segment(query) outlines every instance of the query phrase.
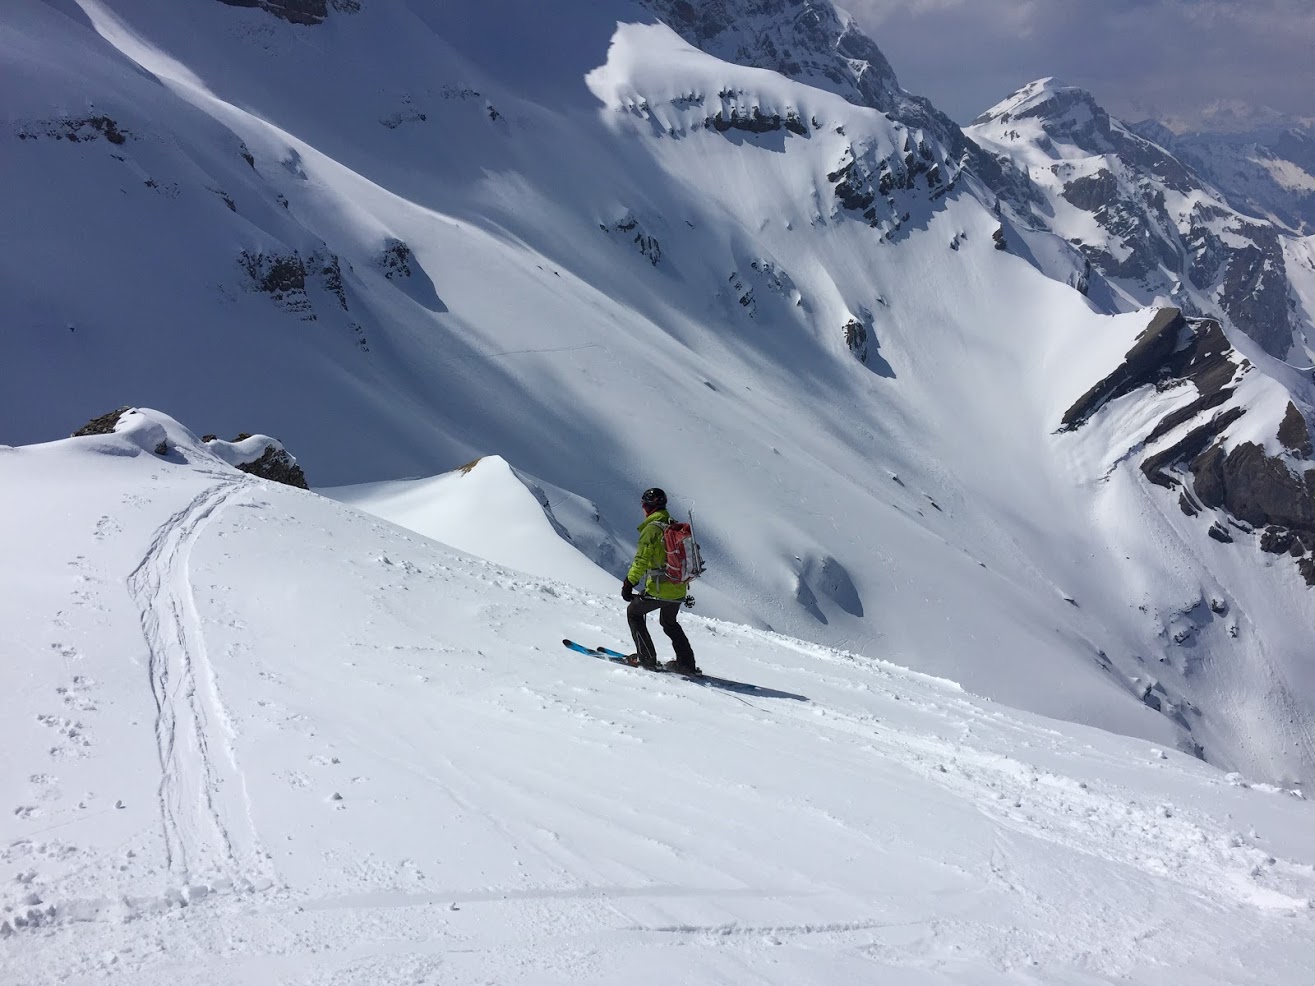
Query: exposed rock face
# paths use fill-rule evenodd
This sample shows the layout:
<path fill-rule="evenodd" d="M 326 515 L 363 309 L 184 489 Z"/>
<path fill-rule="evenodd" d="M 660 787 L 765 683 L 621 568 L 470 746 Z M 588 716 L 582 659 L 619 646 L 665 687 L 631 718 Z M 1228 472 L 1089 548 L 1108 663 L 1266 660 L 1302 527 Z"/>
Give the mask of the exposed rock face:
<path fill-rule="evenodd" d="M 1260 444 L 1244 443 L 1226 452 L 1222 445 L 1214 445 L 1191 463 L 1196 494 L 1205 506 L 1222 508 L 1253 527 L 1274 526 L 1315 534 L 1315 469 L 1308 470 L 1300 477 L 1292 472 L 1282 460 L 1267 456 Z"/>
<path fill-rule="evenodd" d="M 241 471 L 271 481 L 308 490 L 305 473 L 277 439 L 242 432 L 231 442 L 218 441 L 214 435 L 205 435 L 202 439 L 217 456 Z"/>
<path fill-rule="evenodd" d="M 324 22 L 330 8 L 340 12 L 352 13 L 360 10 L 359 0 L 218 0 L 226 5 L 238 7 L 253 7 L 261 9 L 290 23 L 304 25 L 316 25 Z"/>
<path fill-rule="evenodd" d="M 304 321 L 317 321 L 317 316 L 306 288 L 314 280 L 322 290 L 333 296 L 345 312 L 348 308 L 340 261 L 337 256 L 326 251 L 318 251 L 303 259 L 297 251 L 286 254 L 244 251 L 239 255 L 238 263 L 247 275 L 252 289 L 269 295 L 278 307 Z"/>
<path fill-rule="evenodd" d="M 813 86 L 836 93 L 857 104 L 877 109 L 915 130 L 923 130 L 944 147 L 948 160 L 962 161 L 991 188 L 1015 201 L 1037 201 L 1035 190 L 1015 168 L 986 154 L 965 136 L 961 128 L 924 98 L 903 91 L 891 66 L 877 45 L 829 2 L 805 0 L 641 0 L 654 13 L 692 45 L 728 61 L 768 69 Z"/>
<path fill-rule="evenodd" d="M 244 472 L 275 482 L 303 489 L 309 488 L 303 471 L 284 449 L 271 446 L 256 461 L 240 464 L 236 467 Z"/>
<path fill-rule="evenodd" d="M 1140 387 L 1174 380 L 1194 382 L 1201 395 L 1196 402 L 1165 417 L 1150 438 L 1156 438 L 1202 411 L 1221 405 L 1234 392 L 1226 387 L 1239 367 L 1230 356 L 1233 352 L 1219 324 L 1213 321 L 1189 323 L 1178 309 L 1166 308 L 1158 312 L 1125 356 L 1125 360 L 1118 368 L 1083 395 L 1063 416 L 1062 428 L 1071 430 L 1081 425 L 1107 403 Z"/>
<path fill-rule="evenodd" d="M 1279 440 L 1296 458 L 1311 459 L 1315 452 L 1312 448 L 1311 433 L 1304 417 L 1294 403 L 1290 402 L 1277 434 Z"/>
<path fill-rule="evenodd" d="M 47 139 L 62 140 L 71 143 L 87 142 L 102 138 L 115 145 L 124 145 L 133 134 L 122 129 L 114 119 L 102 114 L 79 118 L 68 117 L 57 120 L 31 121 L 19 123 L 16 135 L 21 140 L 34 140 Z"/>
<path fill-rule="evenodd" d="M 755 133 L 767 133 L 783 129 L 800 136 L 806 136 L 808 131 L 806 126 L 794 112 L 787 112 L 784 117 L 778 113 L 763 114 L 759 107 L 753 107 L 742 114 L 738 108 L 732 108 L 729 114 L 719 111 L 716 115 L 708 117 L 705 122 L 705 127 L 724 133 L 732 129 Z"/>
<path fill-rule="evenodd" d="M 851 318 L 842 328 L 843 338 L 847 347 L 860 362 L 866 364 L 868 357 L 868 331 L 862 322 L 855 318 Z"/>
<path fill-rule="evenodd" d="M 641 255 L 654 266 L 658 265 L 662 256 L 661 245 L 658 239 L 647 231 L 641 222 L 629 211 L 622 218 L 611 224 L 600 224 L 599 229 L 606 233 L 617 234 L 631 241 Z"/>
<path fill-rule="evenodd" d="M 1143 304 L 1167 296 L 1189 316 L 1217 312 L 1272 354 L 1283 359 L 1294 343 L 1295 324 L 1288 303 L 1290 287 L 1283 247 L 1274 224 L 1241 214 L 1164 146 L 1111 118 L 1086 90 L 1045 80 L 1030 84 L 976 120 L 967 132 L 985 146 L 1026 166 L 1033 180 L 1063 204 L 1089 213 L 1101 230 L 1096 236 L 1077 223 L 1066 234 L 1061 209 L 1046 223 L 1077 246 L 1096 271 Z M 1162 136 L 1158 129 L 1138 128 Z"/>
<path fill-rule="evenodd" d="M 882 156 L 874 146 L 856 150 L 852 145 L 846 148 L 838 167 L 826 176 L 834 186 L 834 193 L 844 209 L 859 214 L 868 225 L 881 231 L 884 237 L 894 237 L 910 218 L 910 213 L 897 196 L 900 192 L 935 201 L 952 191 L 958 180 L 961 169 L 958 164 L 946 159 L 942 148 L 934 147 L 923 139 L 916 143 L 906 134 L 902 148 Z"/>
<path fill-rule="evenodd" d="M 413 254 L 408 245 L 402 240 L 390 237 L 385 242 L 384 247 L 376 261 L 377 264 L 387 278 L 391 280 L 399 277 L 408 278 L 412 277 L 412 270 Z"/>
<path fill-rule="evenodd" d="M 1178 504 L 1184 515 L 1195 517 L 1210 509 L 1223 514 L 1227 524 L 1212 517 L 1206 533 L 1215 540 L 1229 545 L 1241 531 L 1260 531 L 1260 548 L 1275 554 L 1288 552 L 1302 561 L 1301 572 L 1308 585 L 1315 585 L 1315 562 L 1304 565 L 1306 552 L 1315 548 L 1315 466 L 1295 473 L 1289 460 L 1311 457 L 1310 427 L 1296 405 L 1290 401 L 1278 433 L 1291 455 L 1274 458 L 1255 442 L 1226 443 L 1226 431 L 1249 411 L 1243 406 L 1229 405 L 1236 393 L 1235 380 L 1253 368 L 1229 344 L 1218 321 L 1185 319 L 1176 308 L 1158 312 L 1115 371 L 1091 388 L 1063 416 L 1061 430 L 1076 430 L 1111 401 L 1147 386 L 1163 390 L 1189 385 L 1197 391 L 1196 399 L 1159 419 L 1140 444 L 1150 446 L 1182 426 L 1195 423 L 1179 440 L 1143 458 L 1139 468 L 1150 483 L 1178 492 Z"/>
<path fill-rule="evenodd" d="M 109 434 L 113 433 L 116 425 L 123 415 L 132 409 L 126 405 L 93 419 L 73 433 L 71 437 L 78 437 Z"/>

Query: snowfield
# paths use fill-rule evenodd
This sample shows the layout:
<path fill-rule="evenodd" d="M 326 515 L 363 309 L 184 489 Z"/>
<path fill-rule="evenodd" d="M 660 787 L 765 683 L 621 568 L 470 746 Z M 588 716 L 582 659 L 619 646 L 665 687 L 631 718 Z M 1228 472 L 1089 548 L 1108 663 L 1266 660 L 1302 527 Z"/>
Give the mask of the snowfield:
<path fill-rule="evenodd" d="M 828 78 L 830 50 L 796 79 L 710 55 L 631 0 L 555 4 L 333 0 L 320 24 L 290 24 L 280 3 L 15 0 L 0 15 L 1 168 L 11 195 L 0 197 L 0 532 L 0 986 L 39 984 L 565 983 L 1236 984 L 1306 986 L 1315 981 L 1315 831 L 1308 792 L 1315 767 L 1315 597 L 1291 558 L 1205 535 L 1230 517 L 1209 508 L 1192 517 L 1139 470 L 1143 457 L 1183 439 L 1195 418 L 1148 439 L 1153 424 L 1200 397 L 1195 385 L 1137 388 L 1065 432 L 1064 414 L 1123 360 L 1154 319 L 1161 290 L 1116 296 L 1067 241 L 1003 203 L 926 107 L 904 120 L 798 80 Z M 561 638 L 629 650 L 618 585 L 632 553 L 639 490 L 666 487 L 678 517 L 693 509 L 709 571 L 685 620 L 701 667 L 731 684 L 650 675 L 565 650 Z M 1249 411 L 1224 437 L 1273 450 L 1289 400 L 1309 419 L 1315 393 L 1308 371 L 1234 339 L 1250 361 L 1228 406 Z M 236 470 L 271 437 L 297 457 L 318 493 L 276 485 Z M 1312 242 L 1286 244 L 1298 311 L 1315 312 Z M 137 407 L 108 435 L 48 441 L 124 403 Z M 752 24 L 790 33 L 790 4 L 755 3 Z"/>
<path fill-rule="evenodd" d="M 7 658 L 0 666 L 1 789 L 12 802 L 0 816 L 0 966 L 5 984 L 174 983 L 184 976 L 214 983 L 1048 983 L 1300 984 L 1315 978 L 1315 826 L 1301 793 L 1246 781 L 1147 742 L 1017 712 L 896 664 L 716 620 L 685 617 L 703 668 L 752 687 L 730 690 L 616 666 L 562 649 L 559 638 L 620 645 L 625 622 L 618 598 L 482 560 L 322 497 L 246 476 L 223 463 L 170 417 L 146 410 L 125 417 L 117 434 L 0 450 L 0 513 L 7 552 L 24 563 L 0 569 Z M 511 523 L 543 516 L 533 500 Z"/>

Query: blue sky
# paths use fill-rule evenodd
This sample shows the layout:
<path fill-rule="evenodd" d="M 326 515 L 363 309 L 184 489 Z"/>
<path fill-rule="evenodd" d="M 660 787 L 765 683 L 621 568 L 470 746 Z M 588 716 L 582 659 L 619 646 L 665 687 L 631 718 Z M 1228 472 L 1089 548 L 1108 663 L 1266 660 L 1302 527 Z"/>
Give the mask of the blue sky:
<path fill-rule="evenodd" d="M 908 90 L 925 95 L 960 122 L 967 121 L 1030 80 L 1048 75 L 1089 88 L 1114 115 L 1130 121 L 1154 116 L 1177 128 L 1239 129 L 1285 117 L 1315 118 L 1315 0 L 838 0 L 879 44 Z"/>

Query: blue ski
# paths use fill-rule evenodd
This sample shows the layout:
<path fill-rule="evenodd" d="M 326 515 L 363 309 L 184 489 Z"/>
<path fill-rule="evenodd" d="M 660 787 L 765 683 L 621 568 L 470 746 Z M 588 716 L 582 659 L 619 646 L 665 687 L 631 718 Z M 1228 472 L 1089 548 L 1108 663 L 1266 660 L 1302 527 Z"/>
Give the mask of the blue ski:
<path fill-rule="evenodd" d="M 809 699 L 805 696 L 703 674 L 687 675 L 666 671 L 660 667 L 649 672 L 666 673 L 703 686 L 741 694 L 767 698 L 780 698 L 806 702 Z M 627 656 L 617 651 L 601 646 L 591 648 L 568 639 L 563 639 L 563 644 L 568 648 L 579 653 L 599 659 L 639 669 L 630 663 Z"/>
<path fill-rule="evenodd" d="M 569 639 L 563 639 L 563 644 L 571 650 L 597 658 L 630 666 L 626 656 L 615 651 L 608 650 L 604 648 L 590 648 Z"/>

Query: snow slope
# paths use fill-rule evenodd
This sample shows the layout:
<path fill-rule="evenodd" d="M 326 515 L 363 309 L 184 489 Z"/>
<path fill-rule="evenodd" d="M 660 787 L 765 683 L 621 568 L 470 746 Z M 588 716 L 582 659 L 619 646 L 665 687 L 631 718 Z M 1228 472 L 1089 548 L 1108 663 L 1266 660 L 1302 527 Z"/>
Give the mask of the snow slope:
<path fill-rule="evenodd" d="M 13 806 L 0 814 L 0 960 L 6 983 L 312 983 L 797 983 L 1298 984 L 1311 982 L 1315 847 L 1309 801 L 1137 740 L 1007 710 L 951 684 L 883 661 L 717 620 L 686 618 L 703 667 L 755 687 L 740 692 L 619 668 L 560 648 L 559 635 L 616 644 L 624 623 L 616 600 L 463 554 L 311 493 L 269 484 L 231 469 L 171 418 L 148 410 L 125 417 L 117 434 L 0 450 L 0 532 L 16 565 L 0 567 L 0 611 L 9 659 L 0 663 L 0 790 Z"/>
<path fill-rule="evenodd" d="M 321 494 L 443 543 L 494 562 L 603 593 L 617 587 L 606 569 L 630 562 L 623 541 L 600 525 L 596 506 L 518 473 L 499 456 L 486 456 L 452 472 L 428 479 L 389 481 L 318 490 Z"/>
<path fill-rule="evenodd" d="M 261 9 L 141 0 L 49 4 L 23 0 L 5 9 L 0 84 L 12 109 L 2 167 L 23 194 L 0 200 L 0 223 L 17 234 L 0 256 L 0 296 L 5 310 L 0 417 L 8 443 L 49 439 L 123 402 L 167 407 L 200 429 L 275 434 L 298 456 L 312 483 L 329 487 L 441 475 L 480 456 L 497 456 L 534 483 L 596 506 L 602 532 L 627 549 L 639 490 L 660 484 L 698 514 L 710 570 L 700 612 L 913 666 L 1014 706 L 1189 750 L 1254 777 L 1296 783 L 1315 765 L 1309 636 L 1315 603 L 1295 572 L 1248 548 L 1219 546 L 1177 515 L 1173 499 L 1124 470 L 1129 429 L 1056 435 L 1063 412 L 1125 353 L 1153 313 L 1106 317 L 1059 278 L 1079 280 L 1082 259 L 1054 235 L 1019 229 L 936 133 L 774 73 L 713 58 L 631 3 L 540 5 L 426 4 L 389 0 L 331 5 L 322 24 L 293 26 Z M 542 572 L 520 537 L 466 546 Z M 1123 410 L 1144 417 L 1183 394 L 1141 394 Z M 595 560 L 617 581 L 624 562 L 599 534 Z M 525 537 L 549 552 L 539 520 Z"/>

